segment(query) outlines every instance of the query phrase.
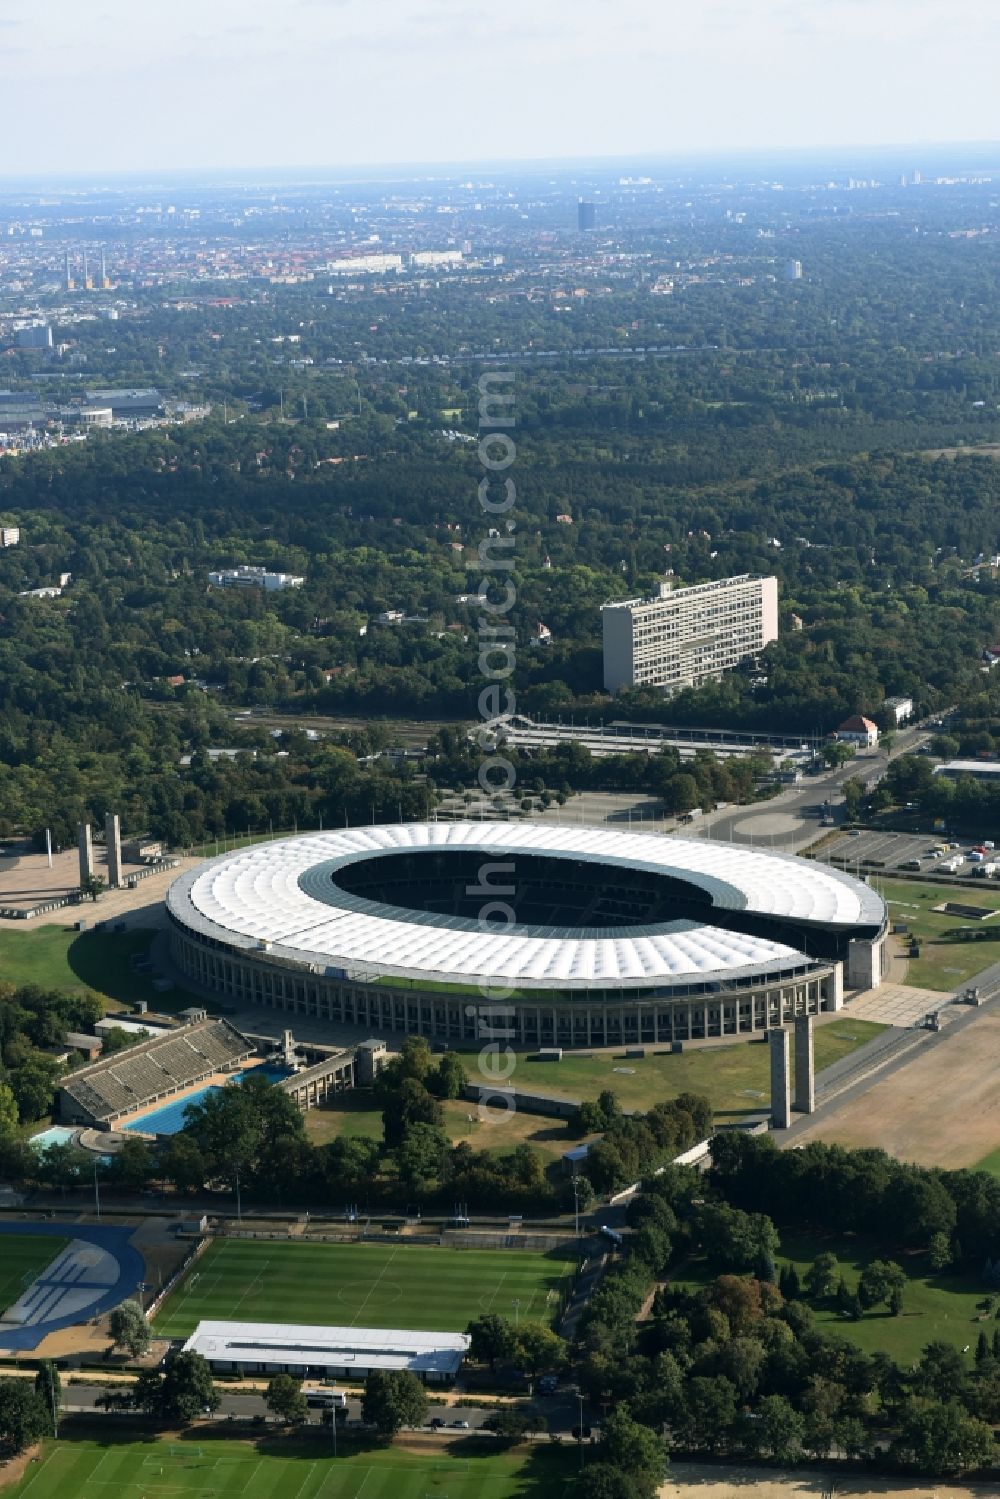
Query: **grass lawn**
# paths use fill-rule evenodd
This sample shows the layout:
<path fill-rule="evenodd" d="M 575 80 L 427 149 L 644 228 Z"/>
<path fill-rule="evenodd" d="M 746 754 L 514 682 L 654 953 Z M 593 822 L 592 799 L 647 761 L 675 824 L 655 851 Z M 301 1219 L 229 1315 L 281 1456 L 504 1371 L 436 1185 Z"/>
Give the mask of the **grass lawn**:
<path fill-rule="evenodd" d="M 216 1240 L 166 1301 L 154 1321 L 158 1336 L 187 1336 L 202 1319 L 237 1319 L 348 1326 L 463 1331 L 472 1318 L 491 1310 L 510 1316 L 514 1300 L 520 1301 L 520 1318 L 549 1322 L 557 1311 L 574 1265 L 571 1260 L 518 1250 L 467 1250 L 400 1244 L 337 1244 Z"/>
<path fill-rule="evenodd" d="M 992 1152 L 979 1162 L 973 1169 L 987 1172 L 995 1176 L 1000 1177 L 1000 1149 Z"/>
<path fill-rule="evenodd" d="M 476 1104 L 461 1100 L 448 1100 L 443 1103 L 444 1127 L 452 1143 L 466 1141 L 475 1149 L 506 1153 L 525 1143 L 538 1150 L 550 1162 L 582 1141 L 570 1134 L 565 1122 L 519 1111 L 509 1114 L 495 1109 L 496 1123 L 488 1123 L 480 1120 Z M 337 1095 L 332 1106 L 310 1110 L 304 1117 L 306 1132 L 313 1145 L 321 1145 L 342 1137 L 382 1140 L 382 1120 L 368 1090 L 356 1090 Z"/>
<path fill-rule="evenodd" d="M 306 1134 L 313 1145 L 327 1144 L 338 1138 L 360 1138 L 382 1141 L 382 1112 L 374 1105 L 370 1089 L 357 1089 L 335 1095 L 335 1102 L 331 1105 L 308 1110 L 304 1116 Z"/>
<path fill-rule="evenodd" d="M 17 1301 L 30 1284 L 68 1245 L 70 1239 L 38 1235 L 3 1234 L 0 1238 L 0 1313 Z"/>
<path fill-rule="evenodd" d="M 969 889 L 919 882 L 880 880 L 877 887 L 888 903 L 892 922 L 905 922 L 921 944 L 921 957 L 908 962 L 907 982 L 915 986 L 944 991 L 952 990 L 1000 958 L 1000 917 L 978 922 L 934 912 L 933 907 L 946 901 L 968 904 L 1000 911 L 1000 900 L 990 880 Z M 961 942 L 943 940 L 943 933 L 958 926 L 991 933 L 987 939 Z"/>
<path fill-rule="evenodd" d="M 625 1107 L 643 1110 L 686 1091 L 708 1095 L 717 1116 L 724 1117 L 754 1112 L 767 1105 L 770 1085 L 768 1049 L 763 1042 L 738 1041 L 732 1045 L 690 1050 L 679 1054 L 657 1054 L 634 1060 L 625 1058 L 624 1051 L 595 1053 L 581 1056 L 568 1051 L 561 1062 L 537 1062 L 528 1053 L 520 1055 L 512 1081 L 517 1088 L 583 1099 L 596 1098 L 602 1089 L 613 1089 Z M 815 1056 L 817 1072 L 864 1044 L 886 1028 L 880 1024 L 846 1017 L 815 1027 Z"/>
<path fill-rule="evenodd" d="M 152 1010 L 169 1011 L 195 1003 L 195 997 L 180 989 L 161 995 L 154 990 L 150 977 L 133 972 L 129 960 L 134 953 L 145 953 L 155 932 L 140 927 L 120 933 L 87 931 L 82 934 L 69 927 L 47 924 L 28 931 L 0 931 L 0 975 L 13 984 L 33 983 L 42 987 L 72 992 L 90 989 L 101 997 L 109 1010 L 128 1002 L 145 999 Z M 212 1009 L 211 1003 L 199 998 L 196 1002 Z"/>
<path fill-rule="evenodd" d="M 115 1438 L 46 1442 L 40 1463 L 30 1465 L 23 1479 L 10 1492 L 10 1499 L 123 1499 L 269 1499 L 357 1499 L 363 1489 L 363 1499 L 425 1499 L 429 1493 L 455 1499 L 513 1499 L 517 1496 L 558 1499 L 571 1492 L 572 1459 L 549 1446 L 498 1451 L 495 1443 L 468 1437 L 433 1443 L 426 1439 L 362 1449 L 341 1438 L 342 1455 L 332 1459 L 327 1441 L 269 1439 L 261 1443 L 218 1439 L 195 1428 L 183 1440 Z"/>
<path fill-rule="evenodd" d="M 925 1344 L 938 1339 L 962 1348 L 975 1342 L 982 1327 L 992 1333 L 992 1320 L 979 1323 L 976 1305 L 987 1293 L 984 1288 L 968 1280 L 949 1274 L 929 1274 L 924 1259 L 915 1256 L 911 1264 L 905 1258 L 850 1239 L 824 1239 L 785 1231 L 777 1258 L 778 1268 L 792 1262 L 802 1276 L 819 1254 L 828 1251 L 837 1255 L 845 1280 L 853 1290 L 863 1267 L 873 1259 L 896 1259 L 911 1276 L 903 1296 L 903 1308 L 899 1317 L 890 1317 L 883 1306 L 866 1313 L 859 1322 L 842 1317 L 835 1308 L 814 1308 L 818 1327 L 828 1333 L 835 1333 L 870 1353 L 883 1350 L 905 1367 L 918 1359 Z M 703 1284 L 712 1277 L 706 1266 L 696 1265 L 679 1278 L 688 1283 Z"/>

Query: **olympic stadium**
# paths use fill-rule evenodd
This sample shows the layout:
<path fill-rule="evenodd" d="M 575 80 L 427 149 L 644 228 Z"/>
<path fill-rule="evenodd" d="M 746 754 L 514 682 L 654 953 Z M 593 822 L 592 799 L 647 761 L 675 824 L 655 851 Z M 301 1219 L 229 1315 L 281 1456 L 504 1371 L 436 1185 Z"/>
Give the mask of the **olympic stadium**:
<path fill-rule="evenodd" d="M 292 837 L 220 856 L 177 878 L 166 897 L 173 959 L 184 979 L 238 1007 L 253 1005 L 383 1033 L 420 1033 L 456 1046 L 476 1044 L 492 1024 L 515 1045 L 581 1047 L 680 1042 L 716 1036 L 758 1034 L 802 1015 L 840 1009 L 846 988 L 872 988 L 881 980 L 886 916 L 882 900 L 868 885 L 828 866 L 794 857 L 703 840 L 552 825 L 470 821 L 379 825 Z"/>

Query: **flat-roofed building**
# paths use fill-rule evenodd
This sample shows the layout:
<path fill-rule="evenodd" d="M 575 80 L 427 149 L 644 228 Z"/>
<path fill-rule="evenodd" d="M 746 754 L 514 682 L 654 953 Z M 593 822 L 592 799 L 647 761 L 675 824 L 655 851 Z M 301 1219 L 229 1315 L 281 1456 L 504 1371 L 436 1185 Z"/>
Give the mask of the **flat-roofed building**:
<path fill-rule="evenodd" d="M 371 1371 L 408 1370 L 426 1382 L 449 1383 L 455 1378 L 468 1351 L 469 1339 L 465 1334 L 351 1327 L 208 1320 L 200 1322 L 183 1349 L 200 1354 L 217 1373 L 266 1374 L 286 1373 L 302 1378 L 363 1380 Z"/>
<path fill-rule="evenodd" d="M 671 692 L 715 679 L 756 655 L 778 636 L 777 578 L 743 575 L 708 583 L 675 588 L 665 581 L 656 596 L 609 602 L 602 607 L 605 690 L 616 692 L 626 687 L 657 687 Z"/>
<path fill-rule="evenodd" d="M 985 782 L 1000 785 L 1000 762 L 956 759 L 937 766 L 932 775 L 952 779 L 960 779 L 966 777 Z"/>

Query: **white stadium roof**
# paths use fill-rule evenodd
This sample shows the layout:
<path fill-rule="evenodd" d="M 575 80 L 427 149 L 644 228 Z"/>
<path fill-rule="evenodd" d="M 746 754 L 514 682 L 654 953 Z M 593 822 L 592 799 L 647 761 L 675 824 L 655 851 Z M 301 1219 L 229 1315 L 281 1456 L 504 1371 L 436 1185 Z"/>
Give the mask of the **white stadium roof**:
<path fill-rule="evenodd" d="M 355 828 L 300 836 L 259 845 L 212 860 L 176 880 L 167 897 L 171 913 L 180 924 L 242 951 L 266 948 L 274 956 L 365 982 L 382 975 L 478 986 L 485 983 L 542 988 L 653 986 L 715 976 L 722 980 L 764 971 L 787 970 L 809 963 L 802 950 L 764 937 L 686 920 L 597 931 L 515 926 L 484 931 L 477 923 L 350 898 L 339 900 L 335 881 L 337 867 L 383 854 L 431 850 L 481 851 L 487 860 L 541 855 L 643 870 L 688 881 L 710 894 L 715 907 L 784 920 L 802 931 L 803 949 L 808 947 L 808 929 L 882 925 L 881 900 L 860 881 L 816 863 L 720 843 L 591 828 L 502 822 L 425 822 Z"/>

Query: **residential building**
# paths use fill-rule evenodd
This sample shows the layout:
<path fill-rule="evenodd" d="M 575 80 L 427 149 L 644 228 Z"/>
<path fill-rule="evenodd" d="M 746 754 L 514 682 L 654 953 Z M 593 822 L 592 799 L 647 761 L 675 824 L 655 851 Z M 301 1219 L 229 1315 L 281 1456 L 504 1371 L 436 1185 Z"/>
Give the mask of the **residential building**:
<path fill-rule="evenodd" d="M 886 699 L 883 706 L 886 711 L 892 713 L 896 725 L 898 726 L 906 722 L 914 716 L 914 703 L 911 697 L 895 696 Z"/>
<path fill-rule="evenodd" d="M 778 636 L 778 601 L 777 578 L 747 575 L 676 589 L 668 581 L 661 584 L 657 596 L 610 602 L 602 607 L 605 689 L 614 693 L 625 687 L 659 687 L 669 692 L 713 680 L 756 655 Z"/>
<path fill-rule="evenodd" d="M 410 254 L 409 261 L 411 267 L 440 268 L 460 265 L 463 260 L 462 251 L 455 249 L 440 251 L 418 251 Z"/>
<path fill-rule="evenodd" d="M 53 346 L 53 337 L 51 325 L 44 323 L 36 323 L 19 329 L 16 336 L 17 348 L 24 350 L 50 350 Z"/>
<path fill-rule="evenodd" d="M 20 543 L 20 528 L 16 526 L 9 527 L 0 527 L 0 549 L 4 549 L 16 546 Z"/>
<path fill-rule="evenodd" d="M 877 725 L 871 720 L 861 715 L 853 715 L 837 727 L 835 738 L 863 749 L 877 746 L 879 735 Z"/>
<path fill-rule="evenodd" d="M 275 591 L 304 586 L 305 576 L 276 572 L 271 572 L 260 566 L 242 566 L 210 572 L 208 576 L 210 584 L 217 587 L 258 588 L 268 591 Z"/>

